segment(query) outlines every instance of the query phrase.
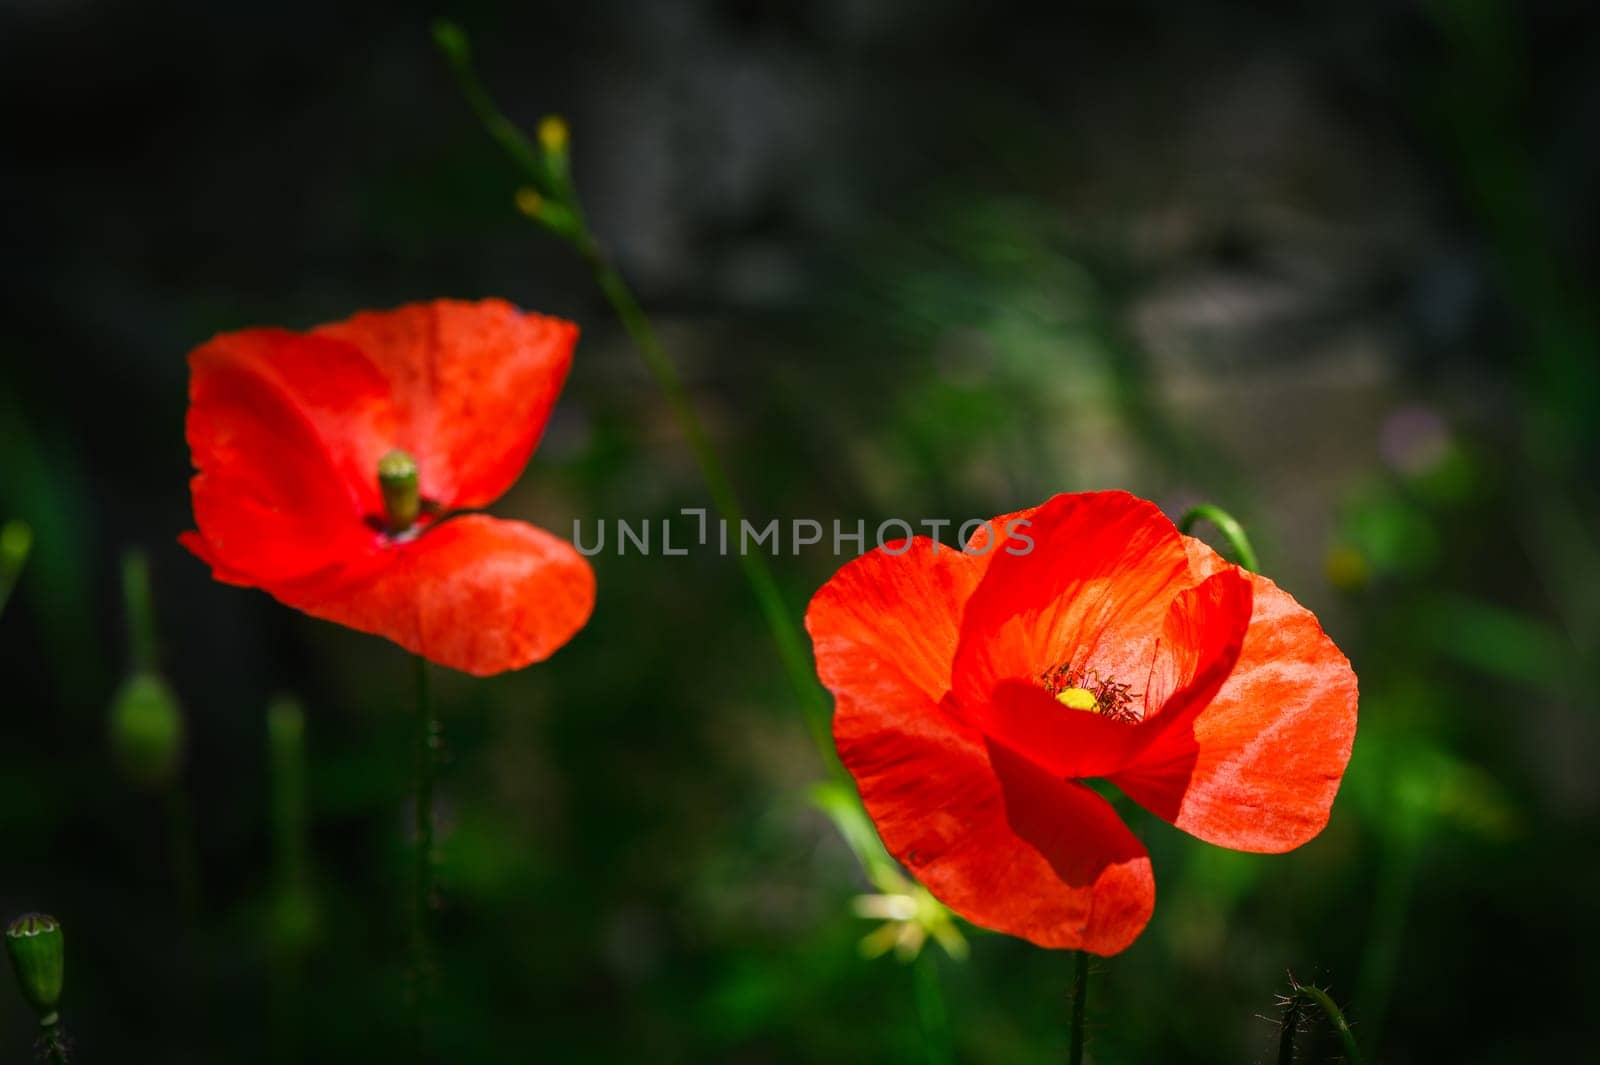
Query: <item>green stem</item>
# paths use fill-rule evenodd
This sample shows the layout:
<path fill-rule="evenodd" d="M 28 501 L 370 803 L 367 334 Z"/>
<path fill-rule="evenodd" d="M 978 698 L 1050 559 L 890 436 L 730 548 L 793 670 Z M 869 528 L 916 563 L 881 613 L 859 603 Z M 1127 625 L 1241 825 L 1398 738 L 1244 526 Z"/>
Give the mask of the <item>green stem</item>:
<path fill-rule="evenodd" d="M 276 1061 L 291 1061 L 301 1059 L 303 959 L 317 916 L 310 884 L 304 711 L 294 699 L 280 697 L 268 708 L 266 721 L 269 755 L 269 775 L 274 867 L 273 910 L 270 946 L 270 1006 Z"/>
<path fill-rule="evenodd" d="M 542 159 L 537 149 L 499 109 L 477 75 L 466 35 L 456 24 L 447 19 L 439 19 L 433 25 L 433 35 L 436 43 L 450 65 L 464 96 L 480 122 L 491 136 L 514 161 L 542 184 L 546 177 Z"/>
<path fill-rule="evenodd" d="M 428 1028 L 428 1014 L 434 977 L 434 966 L 430 919 L 434 889 L 435 855 L 433 801 L 439 728 L 429 697 L 427 661 L 420 656 L 415 656 L 415 669 L 417 713 L 415 736 L 414 856 L 411 944 L 411 968 L 413 1020 L 420 1036 L 425 1038 Z"/>
<path fill-rule="evenodd" d="M 938 961 L 933 951 L 924 951 L 912 964 L 918 1015 L 929 1065 L 947 1065 L 952 1059 L 947 1014 L 937 966 Z"/>
<path fill-rule="evenodd" d="M 1071 1008 L 1069 1065 L 1082 1065 L 1086 1035 L 1085 1030 L 1085 1019 L 1087 992 L 1089 976 L 1089 953 L 1080 949 L 1076 954 L 1075 977 L 1071 998 Z"/>
<path fill-rule="evenodd" d="M 1260 573 L 1258 558 L 1242 525 L 1229 513 L 1216 505 L 1207 503 L 1194 506 L 1184 514 L 1177 524 L 1180 532 L 1188 534 L 1197 521 L 1203 520 L 1208 521 L 1216 527 L 1228 541 L 1234 552 L 1239 565 L 1252 573 Z"/>
<path fill-rule="evenodd" d="M 122 562 L 122 582 L 127 615 L 130 653 L 134 669 L 142 671 L 152 671 L 156 665 L 156 645 L 154 616 L 148 562 L 142 552 L 130 551 L 124 554 Z"/>
<path fill-rule="evenodd" d="M 682 430 L 720 518 L 735 530 L 742 529 L 745 513 L 673 361 L 663 349 L 648 318 L 630 288 L 589 231 L 581 213 L 577 213 L 577 247 L 610 305 L 636 344 Z M 831 738 L 831 715 L 828 703 L 811 674 L 802 640 L 763 555 L 742 550 L 737 553 L 741 569 L 755 596 L 790 683 L 804 710 L 814 743 L 832 772 L 839 769 Z"/>
<path fill-rule="evenodd" d="M 648 369 L 665 396 L 692 453 L 719 517 L 736 532 L 743 527 L 744 511 L 674 362 L 664 350 L 644 309 L 591 230 L 566 170 L 564 148 L 560 149 L 562 165 L 554 165 L 497 107 L 475 70 L 465 32 L 447 19 L 434 25 L 434 37 L 480 123 L 542 193 L 559 203 L 565 213 L 558 234 L 569 240 L 590 269 L 596 283 L 639 350 Z M 740 567 L 756 599 L 787 676 L 803 709 L 814 742 L 829 772 L 840 778 L 844 776 L 831 742 L 831 708 L 810 670 L 804 643 L 762 554 L 740 551 Z"/>
<path fill-rule="evenodd" d="M 1292 983 L 1293 994 L 1315 1005 L 1321 1009 L 1340 1037 L 1348 1065 L 1361 1065 L 1362 1058 L 1354 1036 L 1341 1010 L 1329 995 L 1321 989 L 1313 986 Z"/>

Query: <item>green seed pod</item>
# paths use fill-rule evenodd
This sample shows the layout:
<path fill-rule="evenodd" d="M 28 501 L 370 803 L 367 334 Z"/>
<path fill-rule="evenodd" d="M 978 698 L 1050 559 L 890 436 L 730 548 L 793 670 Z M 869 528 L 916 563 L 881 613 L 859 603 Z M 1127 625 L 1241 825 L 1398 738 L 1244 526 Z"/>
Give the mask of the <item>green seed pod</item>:
<path fill-rule="evenodd" d="M 176 698 L 160 675 L 149 672 L 136 672 L 127 679 L 117 693 L 111 711 L 110 737 L 113 754 L 130 781 L 141 788 L 160 790 L 171 784 L 179 768 L 185 744 L 185 726 Z"/>
<path fill-rule="evenodd" d="M 43 914 L 29 913 L 15 919 L 6 930 L 6 947 L 21 989 L 27 1000 L 47 1023 L 56 1010 L 61 996 L 64 976 L 64 950 L 63 935 L 59 924 L 54 918 Z"/>
<path fill-rule="evenodd" d="M 391 533 L 405 532 L 413 526 L 421 512 L 417 462 L 408 452 L 396 449 L 388 452 L 379 460 L 377 472 L 380 489 L 384 501 L 388 526 Z"/>

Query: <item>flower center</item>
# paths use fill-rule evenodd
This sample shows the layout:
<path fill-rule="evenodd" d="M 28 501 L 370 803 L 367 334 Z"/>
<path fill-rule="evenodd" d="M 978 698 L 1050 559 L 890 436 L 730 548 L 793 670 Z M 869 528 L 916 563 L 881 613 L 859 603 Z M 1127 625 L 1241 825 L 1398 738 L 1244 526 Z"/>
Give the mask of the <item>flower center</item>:
<path fill-rule="evenodd" d="M 1142 712 L 1133 704 L 1139 693 L 1132 692 L 1130 685 L 1118 682 L 1112 677 L 1102 677 L 1097 670 L 1081 668 L 1065 663 L 1040 673 L 1039 682 L 1062 705 L 1067 708 L 1095 713 L 1114 721 L 1133 723 L 1142 719 Z"/>
<path fill-rule="evenodd" d="M 384 503 L 388 531 L 392 534 L 404 533 L 415 524 L 421 512 L 421 502 L 418 484 L 418 471 L 415 459 L 402 449 L 388 451 L 378 462 L 377 475 Z"/>

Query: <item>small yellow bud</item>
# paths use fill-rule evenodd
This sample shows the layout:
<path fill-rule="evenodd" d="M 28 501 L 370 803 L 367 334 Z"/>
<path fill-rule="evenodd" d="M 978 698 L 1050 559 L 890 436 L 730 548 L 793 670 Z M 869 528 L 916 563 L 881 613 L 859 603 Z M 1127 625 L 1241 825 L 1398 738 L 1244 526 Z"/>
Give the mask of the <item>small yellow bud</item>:
<path fill-rule="evenodd" d="M 525 186 L 518 189 L 514 198 L 515 205 L 519 212 L 535 220 L 539 219 L 545 204 L 544 197 L 533 188 Z"/>
<path fill-rule="evenodd" d="M 569 129 L 564 119 L 557 115 L 548 115 L 541 120 L 537 129 L 537 136 L 540 144 L 547 153 L 561 153 L 566 151 L 569 138 Z"/>
<path fill-rule="evenodd" d="M 1056 699 L 1060 704 L 1071 709 L 1081 710 L 1098 713 L 1100 709 L 1098 701 L 1095 696 L 1090 690 L 1083 688 L 1067 688 L 1057 694 Z"/>

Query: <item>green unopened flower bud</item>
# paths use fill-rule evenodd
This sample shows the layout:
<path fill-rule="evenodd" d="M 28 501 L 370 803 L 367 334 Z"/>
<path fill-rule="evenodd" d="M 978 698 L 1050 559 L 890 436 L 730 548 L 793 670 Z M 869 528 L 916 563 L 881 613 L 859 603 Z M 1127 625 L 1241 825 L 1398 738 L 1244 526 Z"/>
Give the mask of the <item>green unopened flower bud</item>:
<path fill-rule="evenodd" d="M 385 508 L 388 527 L 392 533 L 404 532 L 413 526 L 421 512 L 417 463 L 408 452 L 397 449 L 387 453 L 379 460 L 377 473 Z"/>
<path fill-rule="evenodd" d="M 30 913 L 15 919 L 6 930 L 6 948 L 23 994 L 47 1025 L 52 1023 L 61 996 L 64 977 L 64 943 L 60 925 L 54 918 L 44 914 Z"/>
<path fill-rule="evenodd" d="M 126 680 L 116 695 L 111 712 L 110 739 L 114 757 L 131 782 L 142 788 L 160 790 L 171 784 L 180 766 L 185 744 L 185 725 L 176 698 L 160 675 L 149 672 L 136 672 Z"/>

